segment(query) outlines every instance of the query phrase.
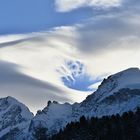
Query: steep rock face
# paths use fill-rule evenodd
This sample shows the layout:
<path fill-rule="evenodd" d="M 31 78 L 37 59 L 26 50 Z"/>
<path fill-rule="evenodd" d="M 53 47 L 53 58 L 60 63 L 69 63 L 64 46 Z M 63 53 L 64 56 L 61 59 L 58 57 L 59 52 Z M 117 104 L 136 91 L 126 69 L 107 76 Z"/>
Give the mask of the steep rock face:
<path fill-rule="evenodd" d="M 58 132 L 61 128 L 65 127 L 67 123 L 78 120 L 83 115 L 89 117 L 95 116 L 100 117 L 106 115 L 110 115 L 119 113 L 120 114 L 126 111 L 132 110 L 133 112 L 139 106 L 140 108 L 140 70 L 136 68 L 132 68 L 126 70 L 110 76 L 106 80 L 105 78 L 99 87 L 98 87 L 97 91 L 87 97 L 84 101 L 80 103 L 76 103 L 72 105 L 67 103 L 63 104 L 60 104 L 55 101 L 53 102 L 49 101 L 47 106 L 42 111 L 38 111 L 35 117 L 33 117 L 32 113 L 22 104 L 18 102 L 18 101 L 11 97 L 0 99 L 0 138 L 4 138 L 1 140 L 35 140 L 36 133 L 39 128 L 44 128 L 48 131 L 46 134 L 48 137 Z"/>
<path fill-rule="evenodd" d="M 113 104 L 112 106 L 110 103 L 110 109 L 107 109 L 106 113 L 105 114 L 105 110 L 109 105 L 108 103 L 105 103 L 105 100 L 109 98 L 110 96 L 114 95 L 115 98 L 118 99 L 118 98 L 117 94 L 116 97 L 115 94 L 116 94 L 124 91 L 120 89 L 130 89 L 129 93 L 130 95 L 132 94 L 131 90 L 136 89 L 140 89 L 140 70 L 137 68 L 131 68 L 126 70 L 110 76 L 106 79 L 104 79 L 100 86 L 98 88 L 96 92 L 88 96 L 83 102 L 79 104 L 78 108 L 78 112 L 80 112 L 80 114 L 90 116 L 97 116 L 110 115 L 115 113 L 122 113 L 118 111 L 118 110 L 124 106 L 118 106 L 118 108 L 113 108 Z M 124 96 L 122 92 L 122 96 L 119 96 L 119 100 L 120 98 L 121 102 L 115 102 L 116 106 L 127 102 L 124 100 L 121 100 L 125 95 Z M 130 102 L 130 100 L 134 98 L 133 97 L 128 101 L 129 104 Z M 111 110 L 114 110 L 113 113 Z M 137 98 L 139 99 L 138 96 Z M 98 111 L 99 110 L 101 111 Z"/>
<path fill-rule="evenodd" d="M 33 120 L 33 124 L 37 126 L 41 124 L 45 127 L 48 128 L 48 134 L 49 136 L 55 133 L 56 133 L 62 128 L 69 122 L 77 120 L 83 115 L 90 117 L 95 116 L 100 117 L 104 115 L 108 115 L 117 114 L 117 113 L 121 114 L 126 111 L 133 110 L 135 110 L 139 105 L 140 107 L 140 70 L 137 68 L 132 68 L 126 70 L 110 76 L 106 79 L 103 80 L 97 91 L 87 97 L 84 101 L 80 103 L 76 103 L 72 105 L 68 104 L 50 103 L 46 108 L 36 115 L 34 119 Z M 33 127 L 32 126 L 32 131 L 34 131 Z"/>
<path fill-rule="evenodd" d="M 42 128 L 46 128 L 48 129 L 47 134 L 49 135 L 57 133 L 59 131 L 60 127 L 65 126 L 70 120 L 71 122 L 72 107 L 71 105 L 67 103 L 63 104 L 60 104 L 54 101 L 55 102 L 49 102 L 47 107 L 42 110 L 43 111 L 38 111 L 35 117 L 33 118 L 31 123 L 30 126 L 29 130 L 32 135 L 34 135 L 36 128 L 40 127 Z"/>
<path fill-rule="evenodd" d="M 8 140 L 9 139 L 17 139 L 13 137 L 17 137 L 17 134 L 21 133 L 21 131 L 28 127 L 29 124 L 31 119 L 33 118 L 33 115 L 26 106 L 19 102 L 15 99 L 11 97 L 7 97 L 5 98 L 1 98 L 0 101 L 0 138 L 4 140 L 4 139 Z M 11 134 L 12 132 L 12 136 Z"/>
<path fill-rule="evenodd" d="M 101 101 L 99 106 L 96 111 L 96 114 L 93 116 L 97 116 L 100 117 L 106 115 L 110 115 L 120 113 L 118 114 L 123 114 L 123 113 L 128 111 L 130 110 L 134 111 L 139 106 L 140 108 L 140 89 L 130 89 L 124 88 L 105 98 Z"/>

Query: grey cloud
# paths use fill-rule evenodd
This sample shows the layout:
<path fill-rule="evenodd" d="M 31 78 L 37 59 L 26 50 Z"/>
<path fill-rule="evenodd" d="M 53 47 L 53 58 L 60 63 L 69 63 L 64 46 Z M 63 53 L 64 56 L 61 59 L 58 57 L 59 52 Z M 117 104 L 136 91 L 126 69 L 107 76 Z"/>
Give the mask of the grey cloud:
<path fill-rule="evenodd" d="M 23 39 L 19 39 L 12 41 L 1 43 L 0 44 L 0 48 L 12 46 L 20 44 L 26 42 L 33 42 L 31 41 L 38 42 L 38 41 L 41 42 L 45 40 L 46 39 L 42 36 L 40 36 L 36 34 L 37 35 L 35 35 L 31 37 L 28 37 L 24 38 L 23 36 Z"/>
<path fill-rule="evenodd" d="M 92 53 L 92 54 L 96 53 L 110 49 L 114 49 L 114 47 L 120 48 L 119 43 L 117 47 L 117 42 L 119 42 L 125 38 L 129 38 L 130 36 L 134 36 L 138 38 L 140 37 L 140 22 L 135 23 L 134 20 L 140 20 L 136 18 L 140 18 L 140 14 L 137 11 L 139 10 L 140 12 L 140 8 L 138 6 L 140 3 L 138 0 L 132 1 L 134 0 L 125 1 L 127 0 L 125 0 L 120 8 L 114 9 L 109 13 L 107 12 L 103 14 L 103 11 L 102 11 L 95 16 L 94 19 L 92 19 L 82 26 L 77 28 L 77 32 L 79 33 L 79 38 L 77 42 L 78 50 L 84 53 Z M 114 45 L 115 43 L 116 41 L 116 45 L 112 47 L 112 43 Z M 128 46 L 126 47 L 131 47 L 132 49 L 132 46 Z M 136 46 L 133 46 L 133 50 L 135 47 Z"/>
<path fill-rule="evenodd" d="M 33 111 L 45 106 L 43 105 L 47 103 L 47 100 L 56 100 L 61 102 L 66 101 L 72 102 L 71 101 L 71 100 L 67 98 L 67 97 L 64 90 L 51 84 L 47 82 L 43 82 L 39 80 L 29 76 L 23 74 L 18 71 L 18 70 L 20 67 L 19 66 L 12 63 L 7 62 L 3 61 L 0 61 L 0 96 L 12 96 L 20 100 L 30 106 Z"/>
<path fill-rule="evenodd" d="M 57 49 L 56 41 L 60 42 L 66 41 L 67 44 L 71 44 L 72 47 L 76 47 L 81 52 L 85 54 L 99 54 L 103 51 L 108 51 L 108 49 L 114 49 L 122 47 L 119 43 L 121 39 L 128 38 L 132 36 L 136 36 L 136 38 L 140 38 L 140 22 L 137 23 L 133 22 L 133 16 L 137 15 L 140 16 L 139 12 L 140 10 L 139 6 L 140 2 L 139 0 L 124 0 L 121 7 L 104 10 L 93 8 L 93 18 L 81 26 L 76 26 L 76 39 L 74 35 L 66 36 L 67 32 L 64 31 L 64 34 L 54 33 L 53 37 L 53 30 L 50 34 L 49 32 L 43 34 L 41 33 L 35 36 L 24 39 L 3 43 L 0 44 L 0 48 L 9 46 L 10 47 L 27 41 L 28 42 L 32 41 L 39 46 L 40 42 L 45 44 L 47 47 L 56 46 Z M 62 101 L 69 101 L 66 95 L 64 90 L 57 87 L 49 83 L 41 81 L 32 77 L 26 75 L 19 72 L 20 67 L 14 64 L 0 61 L 0 95 L 5 96 L 10 95 L 15 97 L 26 103 L 33 108 L 38 108 L 45 105 L 44 104 L 48 99 Z M 126 46 L 126 48 L 132 49 L 137 48 L 134 46 Z M 54 38 L 53 45 L 49 42 L 50 38 Z M 61 47 L 58 43 L 58 48 L 60 51 Z M 73 40 L 77 42 L 77 43 L 73 45 Z M 77 38 L 77 34 L 79 35 Z M 55 39 L 56 36 L 57 41 Z M 81 54 L 81 58 L 83 57 Z"/>

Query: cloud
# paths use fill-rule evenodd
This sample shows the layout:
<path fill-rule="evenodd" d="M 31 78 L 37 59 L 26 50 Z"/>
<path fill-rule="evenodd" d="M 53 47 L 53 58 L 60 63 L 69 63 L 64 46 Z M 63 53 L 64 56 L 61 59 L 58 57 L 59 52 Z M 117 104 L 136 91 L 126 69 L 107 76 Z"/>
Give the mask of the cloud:
<path fill-rule="evenodd" d="M 121 2 L 121 0 L 64 0 L 66 1 L 62 0 L 55 0 L 55 3 L 57 11 L 62 12 L 67 12 L 72 10 L 75 9 L 82 7 L 100 7 L 105 8 L 112 7 L 116 7 L 120 6 Z"/>
<path fill-rule="evenodd" d="M 0 74 L 1 77 L 0 82 L 1 83 L 0 90 L 0 96 L 13 96 L 25 103 L 30 107 L 30 109 L 34 111 L 38 109 L 42 109 L 47 103 L 47 100 L 56 100 L 60 102 L 79 102 L 85 98 L 90 93 L 88 92 L 77 91 L 69 88 L 65 86 L 61 80 L 61 76 L 57 73 L 57 68 L 61 67 L 64 63 L 66 61 L 70 59 L 75 59 L 70 55 L 72 54 L 71 50 L 71 46 L 73 44 L 72 34 L 68 34 L 73 31 L 73 27 L 66 27 L 58 29 L 53 29 L 52 31 L 35 33 L 20 35 L 18 39 L 17 36 L 13 35 L 5 37 L 5 41 L 2 40 L 0 51 L 0 69 L 1 67 Z M 64 38 L 65 36 L 66 41 L 60 41 Z M 71 45 L 66 42 L 72 43 Z M 31 99 L 34 97 L 34 100 Z"/>
<path fill-rule="evenodd" d="M 86 73 L 89 76 L 86 80 L 87 84 L 92 78 L 95 83 L 87 85 L 85 87 L 94 88 L 98 86 L 99 82 L 94 80 L 98 79 L 102 79 L 107 76 L 130 67 L 140 67 L 140 46 L 139 48 L 140 40 L 140 17 L 139 13 L 138 0 L 134 3 L 130 0 L 124 2 L 122 6 L 118 9 L 112 9 L 110 13 L 102 12 L 98 14 L 94 17 L 83 23 L 69 26 L 63 26 L 51 29 L 51 30 L 42 32 L 26 34 L 22 35 L 16 35 L 4 36 L 0 37 L 0 60 L 6 62 L 6 65 L 0 65 L 3 69 L 4 66 L 6 68 L 2 70 L 0 75 L 6 75 L 1 79 L 5 80 L 5 85 L 0 87 L 1 91 L 0 94 L 4 96 L 7 95 L 15 95 L 16 92 L 16 97 L 22 101 L 24 100 L 28 104 L 32 107 L 35 102 L 38 105 L 41 100 L 42 102 L 41 106 L 43 107 L 46 102 L 45 100 L 51 99 L 55 99 L 59 101 L 80 101 L 84 99 L 90 92 L 83 92 L 76 90 L 73 84 L 71 88 L 62 81 L 62 75 L 58 71 L 59 68 L 66 68 L 65 72 L 63 76 L 71 75 L 71 71 L 67 70 L 65 63 L 70 61 L 74 62 L 78 62 L 82 63 L 85 67 L 83 77 L 75 77 L 76 83 L 77 88 L 79 84 L 84 86 L 83 80 Z M 7 88 L 6 82 L 8 83 L 8 87 L 12 87 L 13 90 L 8 90 L 11 88 Z M 35 101 L 31 101 L 33 96 L 35 96 Z M 6 76 L 10 73 L 8 77 Z M 39 107 L 34 107 L 36 109 Z M 27 97 L 30 96 L 30 99 Z M 20 84 L 18 84 L 18 80 Z M 13 83 L 15 83 L 13 87 Z M 20 90 L 25 89 L 27 90 Z"/>
<path fill-rule="evenodd" d="M 84 92 L 78 91 L 78 85 L 81 86 L 90 82 L 90 78 L 93 79 L 93 84 L 86 85 L 86 87 L 93 88 L 97 87 L 98 83 L 97 79 L 102 79 L 106 76 L 131 67 L 139 67 L 140 65 L 139 58 L 140 60 L 139 33 L 139 28 L 134 30 L 133 29 L 139 26 L 139 21 L 131 20 L 127 17 L 121 19 L 129 21 L 129 23 L 120 21 L 119 24 L 112 20 L 116 18 L 119 22 L 119 17 L 106 17 L 97 19 L 97 23 L 92 21 L 93 23 L 71 26 L 54 28 L 54 29 L 49 31 L 36 33 L 27 34 L 27 36 L 23 35 L 23 38 L 28 38 L 23 41 L 21 36 L 22 41 L 18 43 L 8 45 L 0 48 L 0 59 L 9 63 L 15 64 L 18 66 L 8 65 L 3 71 L 2 69 L 1 75 L 6 75 L 1 79 L 5 79 L 9 72 L 14 73 L 9 75 L 5 82 L 4 86 L 0 87 L 1 91 L 0 94 L 3 96 L 10 95 L 15 97 L 26 103 L 32 110 L 36 110 L 45 106 L 47 101 L 48 100 L 57 100 L 61 102 L 70 101 L 72 102 L 77 101 L 82 101 L 90 92 Z M 85 73 L 89 75 L 88 80 L 86 78 L 86 83 L 82 83 L 84 77 L 76 77 L 76 90 L 71 88 L 75 88 L 75 84 L 73 87 L 65 86 L 61 79 L 62 75 L 56 71 L 61 67 L 66 67 L 65 62 L 69 62 L 70 60 L 74 62 L 79 61 L 84 65 L 85 69 Z M 83 41 L 84 37 L 90 40 L 87 41 Z M 17 38 L 11 35 L 10 38 L 16 39 Z M 106 23 L 105 25 L 101 26 L 102 24 L 99 22 Z M 69 72 L 65 72 L 65 76 L 69 74 Z M 110 28 L 108 23 L 112 23 L 111 26 Z M 116 27 L 119 30 L 116 34 Z M 34 107 L 33 107 L 35 103 L 38 104 Z M 91 37 L 88 37 L 88 32 Z M 0 67 L 4 68 L 2 64 Z M 35 99 L 31 100 L 33 96 Z M 124 24 L 122 28 L 122 23 Z M 95 29 L 96 35 L 94 32 Z"/>
<path fill-rule="evenodd" d="M 128 18 L 128 15 L 122 15 L 121 17 L 118 15 L 112 17 L 104 17 L 101 19 L 94 20 L 89 23 L 86 25 L 77 29 L 79 33 L 79 37 L 78 39 L 79 45 L 78 47 L 80 51 L 86 52 L 90 54 L 90 51 L 93 55 L 93 50 L 95 54 L 96 52 L 100 51 L 100 53 L 109 49 L 116 48 L 122 48 L 126 49 L 132 47 L 132 45 L 131 43 L 123 46 L 122 44 L 127 43 L 130 39 L 130 41 L 135 40 L 132 42 L 136 41 L 138 45 L 139 40 L 140 32 L 138 32 L 140 26 L 140 22 L 135 22 L 136 19 L 137 21 L 139 17 L 133 18 L 135 17 Z M 134 50 L 134 48 L 137 49 L 138 47 L 139 46 L 135 44 L 133 47 Z"/>
<path fill-rule="evenodd" d="M 56 100 L 60 102 L 71 102 L 77 101 L 77 98 L 76 100 L 72 96 L 74 95 L 75 98 L 76 94 L 72 92 L 74 91 L 72 90 L 68 90 L 67 88 L 63 87 L 54 84 L 48 83 L 50 82 L 45 82 L 22 73 L 21 73 L 19 69 L 21 67 L 15 64 L 4 61 L 0 61 L 0 96 L 3 97 L 8 96 L 12 96 L 20 100 L 30 107 L 30 108 L 35 114 L 37 109 L 41 109 L 46 105 L 48 100 Z"/>

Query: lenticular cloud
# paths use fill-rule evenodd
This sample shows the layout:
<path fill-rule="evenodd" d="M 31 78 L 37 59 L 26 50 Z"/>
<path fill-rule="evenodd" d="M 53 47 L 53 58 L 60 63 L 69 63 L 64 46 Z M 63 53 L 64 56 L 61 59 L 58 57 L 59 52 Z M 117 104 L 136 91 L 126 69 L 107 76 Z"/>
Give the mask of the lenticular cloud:
<path fill-rule="evenodd" d="M 121 2 L 121 0 L 64 0 L 66 1 L 62 0 L 56 0 L 55 2 L 57 10 L 57 11 L 62 12 L 67 12 L 72 10 L 75 9 L 82 7 L 102 7 L 104 8 L 120 6 Z"/>

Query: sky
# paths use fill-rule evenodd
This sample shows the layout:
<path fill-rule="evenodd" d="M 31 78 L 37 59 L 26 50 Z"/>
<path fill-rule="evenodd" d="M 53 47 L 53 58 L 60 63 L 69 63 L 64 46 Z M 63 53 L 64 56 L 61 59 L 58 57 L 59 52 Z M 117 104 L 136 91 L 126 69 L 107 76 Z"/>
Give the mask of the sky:
<path fill-rule="evenodd" d="M 12 96 L 24 103 L 35 113 L 39 109 L 43 109 L 47 104 L 47 100 L 56 100 L 62 103 L 67 102 L 71 103 L 80 102 L 86 98 L 86 96 L 94 92 L 103 79 L 110 75 L 131 67 L 140 67 L 140 13 L 140 0 L 39 0 L 26 0 L 22 1 L 16 0 L 11 1 L 7 0 L 1 0 L 0 3 L 0 97 Z"/>

